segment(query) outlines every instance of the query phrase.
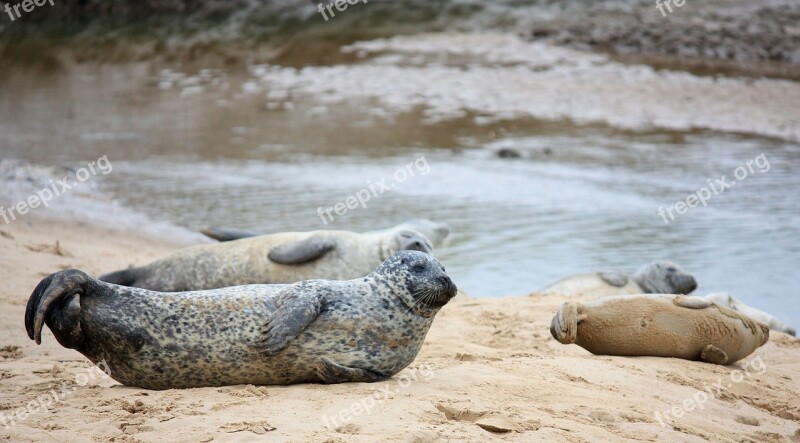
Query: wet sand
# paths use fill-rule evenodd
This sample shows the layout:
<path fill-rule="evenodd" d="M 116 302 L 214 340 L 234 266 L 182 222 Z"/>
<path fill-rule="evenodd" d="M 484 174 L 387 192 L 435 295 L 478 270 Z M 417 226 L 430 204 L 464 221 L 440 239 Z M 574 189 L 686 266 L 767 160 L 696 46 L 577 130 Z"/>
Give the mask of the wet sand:
<path fill-rule="evenodd" d="M 565 296 L 540 294 L 479 300 L 460 295 L 439 314 L 417 360 L 394 379 L 375 384 L 301 385 L 286 387 L 237 386 L 183 390 L 153 391 L 124 387 L 100 375 L 78 352 L 61 348 L 49 331 L 44 333 L 42 347 L 27 339 L 23 324 L 24 303 L 37 282 L 49 272 L 74 267 L 94 274 L 160 257 L 180 246 L 147 236 L 61 220 L 46 221 L 30 217 L 0 228 L 0 273 L 4 284 L 0 292 L 0 412 L 7 417 L 55 387 L 61 400 L 45 410 L 33 403 L 36 413 L 0 431 L 0 440 L 19 441 L 54 440 L 71 441 L 162 441 L 165 435 L 174 440 L 213 441 L 245 441 L 266 437 L 279 441 L 493 441 L 596 441 L 600 440 L 729 441 L 791 442 L 800 440 L 800 340 L 775 332 L 768 343 L 742 362 L 726 367 L 672 359 L 593 356 L 576 346 L 562 346 L 549 336 L 549 320 Z M 680 417 L 671 418 L 684 402 L 702 398 L 697 392 L 708 388 L 715 394 Z M 371 414 L 355 405 L 361 404 L 369 405 Z M 381 401 L 367 400 L 377 392 Z"/>

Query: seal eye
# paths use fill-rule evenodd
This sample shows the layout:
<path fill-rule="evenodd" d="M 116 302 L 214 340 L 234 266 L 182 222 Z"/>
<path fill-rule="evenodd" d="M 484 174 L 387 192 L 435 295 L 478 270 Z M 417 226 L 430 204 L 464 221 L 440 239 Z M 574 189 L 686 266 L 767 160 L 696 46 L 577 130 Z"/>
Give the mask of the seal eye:
<path fill-rule="evenodd" d="M 416 265 L 412 267 L 412 271 L 416 273 L 420 273 L 424 271 L 425 269 L 425 267 L 421 265 Z"/>

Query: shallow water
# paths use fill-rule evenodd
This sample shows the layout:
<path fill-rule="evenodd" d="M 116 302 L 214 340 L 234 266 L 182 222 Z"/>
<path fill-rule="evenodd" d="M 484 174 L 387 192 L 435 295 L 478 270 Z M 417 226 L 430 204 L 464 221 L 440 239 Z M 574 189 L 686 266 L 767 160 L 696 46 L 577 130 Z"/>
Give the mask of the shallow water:
<path fill-rule="evenodd" d="M 147 64 L 97 65 L 89 63 L 42 71 L 26 67 L 6 68 L 0 87 L 0 147 L 4 158 L 22 158 L 38 164 L 66 163 L 76 167 L 107 154 L 114 172 L 93 180 L 99 195 L 113 196 L 116 205 L 134 210 L 109 213 L 100 196 L 97 205 L 65 199 L 76 213 L 113 223 L 114 216 L 127 220 L 137 213 L 191 230 L 207 225 L 223 225 L 264 231 L 327 229 L 374 230 L 420 216 L 449 223 L 454 234 L 439 256 L 460 288 L 474 296 L 525 294 L 572 273 L 617 269 L 631 273 L 653 259 L 671 259 L 696 275 L 700 294 L 725 290 L 751 304 L 800 326 L 800 300 L 795 296 L 800 262 L 800 147 L 795 140 L 799 125 L 779 122 L 780 107 L 731 109 L 726 97 L 711 90 L 703 104 L 719 110 L 698 125 L 684 125 L 676 104 L 658 103 L 657 111 L 628 105 L 641 102 L 628 89 L 611 87 L 587 98 L 585 86 L 599 75 L 623 74 L 642 94 L 671 95 L 665 86 L 674 81 L 706 88 L 728 87 L 751 94 L 750 87 L 796 94 L 795 84 L 780 81 L 712 80 L 676 73 L 655 74 L 642 67 L 624 68 L 595 57 L 535 46 L 524 49 L 540 54 L 534 59 L 519 57 L 500 39 L 492 46 L 454 55 L 430 50 L 443 40 L 434 36 L 401 44 L 376 43 L 379 55 L 336 63 L 307 70 L 275 66 L 199 71 L 198 67 Z M 657 210 L 680 200 L 763 153 L 769 163 L 725 191 L 666 225 Z M 318 214 L 384 179 L 392 185 L 396 171 L 404 170 L 415 175 L 327 224 Z M 565 106 L 553 113 L 526 92 L 535 86 L 513 82 L 546 71 L 557 72 L 546 79 Z M 502 149 L 517 151 L 521 158 L 503 159 L 496 155 Z M 350 51 L 371 51 L 367 43 Z M 738 126 L 738 134 L 721 131 Z M 782 139 L 759 134 L 785 135 Z"/>

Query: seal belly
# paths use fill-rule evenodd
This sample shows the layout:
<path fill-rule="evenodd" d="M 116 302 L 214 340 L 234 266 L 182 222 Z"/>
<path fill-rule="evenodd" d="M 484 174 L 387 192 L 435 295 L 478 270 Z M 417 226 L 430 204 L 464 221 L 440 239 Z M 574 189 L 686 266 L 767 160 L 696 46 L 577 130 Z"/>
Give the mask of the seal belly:
<path fill-rule="evenodd" d="M 595 354 L 629 356 L 657 356 L 709 361 L 709 346 L 721 357 L 715 363 L 726 364 L 744 358 L 768 340 L 768 328 L 736 312 L 695 297 L 684 297 L 658 294 L 612 297 L 598 300 L 576 307 L 579 319 L 577 336 L 574 343 Z"/>
<path fill-rule="evenodd" d="M 259 355 L 259 341 L 263 323 L 275 306 L 268 297 L 271 288 L 264 286 L 261 294 L 247 293 L 239 288 L 228 288 L 223 295 L 204 292 L 165 294 L 160 297 L 151 297 L 147 291 L 129 289 L 123 293 L 111 293 L 97 297 L 87 297 L 83 300 L 85 329 L 93 331 L 92 335 L 78 350 L 93 360 L 107 360 L 113 378 L 124 384 L 155 389 L 166 387 L 183 387 L 234 384 L 256 379 L 262 374 L 269 375 L 268 360 Z M 252 285 L 250 291 L 260 287 Z"/>

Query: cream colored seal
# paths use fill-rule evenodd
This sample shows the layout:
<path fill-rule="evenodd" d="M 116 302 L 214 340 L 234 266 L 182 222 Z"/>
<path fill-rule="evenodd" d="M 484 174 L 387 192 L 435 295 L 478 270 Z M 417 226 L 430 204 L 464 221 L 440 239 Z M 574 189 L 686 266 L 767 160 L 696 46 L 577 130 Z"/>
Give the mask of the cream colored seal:
<path fill-rule="evenodd" d="M 632 277 L 618 271 L 588 273 L 567 277 L 544 288 L 539 292 L 550 292 L 568 295 L 603 297 L 617 295 L 652 293 L 679 294 L 689 294 L 698 286 L 692 275 L 673 262 L 663 260 L 653 262 L 643 266 Z"/>
<path fill-rule="evenodd" d="M 769 339 L 769 328 L 742 314 L 699 297 L 661 294 L 644 294 L 601 298 L 584 304 L 571 302 L 563 303 L 551 323 L 551 335 L 563 344 L 576 344 L 595 354 L 625 356 L 649 356 L 672 357 L 721 364 L 730 364 L 749 355 Z"/>
<path fill-rule="evenodd" d="M 200 290 L 250 284 L 275 284 L 317 279 L 334 280 L 349 280 L 365 276 L 398 250 L 414 250 L 432 254 L 433 247 L 425 235 L 402 226 L 396 228 L 366 233 L 327 230 L 304 232 L 291 232 L 243 238 L 239 240 L 193 246 L 179 251 L 167 257 L 144 266 L 131 268 L 100 276 L 100 280 L 115 284 L 164 292 L 174 292 Z"/>
<path fill-rule="evenodd" d="M 703 296 L 703 298 L 723 306 L 725 306 L 742 313 L 755 320 L 766 325 L 772 330 L 786 333 L 795 336 L 796 332 L 795 328 L 783 322 L 773 315 L 748 305 L 742 301 L 725 292 L 714 293 Z"/>

